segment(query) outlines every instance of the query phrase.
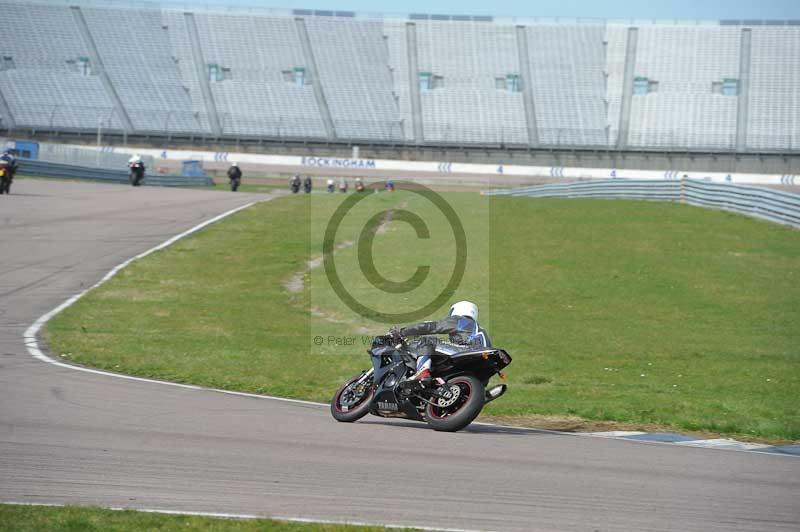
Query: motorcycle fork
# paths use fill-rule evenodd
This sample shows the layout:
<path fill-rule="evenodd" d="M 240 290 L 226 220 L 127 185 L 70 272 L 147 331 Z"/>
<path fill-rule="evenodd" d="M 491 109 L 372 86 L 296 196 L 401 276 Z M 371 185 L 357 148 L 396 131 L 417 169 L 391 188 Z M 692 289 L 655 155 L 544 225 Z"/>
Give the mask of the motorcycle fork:
<path fill-rule="evenodd" d="M 366 381 L 369 378 L 373 376 L 374 372 L 374 368 L 372 368 L 368 370 L 354 383 L 352 384 L 357 385 L 359 385 Z"/>

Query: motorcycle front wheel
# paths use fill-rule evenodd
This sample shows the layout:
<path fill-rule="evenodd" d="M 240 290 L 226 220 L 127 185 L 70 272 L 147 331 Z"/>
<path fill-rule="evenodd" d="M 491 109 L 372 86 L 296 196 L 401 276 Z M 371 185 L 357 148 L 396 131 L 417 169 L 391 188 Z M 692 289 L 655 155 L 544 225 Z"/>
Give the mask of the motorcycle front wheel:
<path fill-rule="evenodd" d="M 450 397 L 444 398 L 434 398 L 426 407 L 426 421 L 433 429 L 439 431 L 454 432 L 462 429 L 469 425 L 479 414 L 485 402 L 485 392 L 483 384 L 476 377 L 469 375 L 460 375 L 449 380 L 442 388 L 450 392 Z"/>
<path fill-rule="evenodd" d="M 337 391 L 332 399 L 330 408 L 332 416 L 338 421 L 343 422 L 353 422 L 363 417 L 368 413 L 373 394 L 373 382 L 372 377 L 368 378 L 365 382 L 357 385 L 357 381 L 363 377 L 363 373 L 350 379 L 341 387 Z"/>

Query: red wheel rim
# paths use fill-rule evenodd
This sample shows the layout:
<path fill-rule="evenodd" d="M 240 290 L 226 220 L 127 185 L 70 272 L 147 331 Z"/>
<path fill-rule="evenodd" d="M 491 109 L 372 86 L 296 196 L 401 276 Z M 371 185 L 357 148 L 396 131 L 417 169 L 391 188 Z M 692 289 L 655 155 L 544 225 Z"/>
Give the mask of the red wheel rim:
<path fill-rule="evenodd" d="M 456 404 L 449 407 L 440 407 L 432 404 L 429 411 L 432 418 L 437 419 L 444 419 L 458 412 L 470 398 L 472 394 L 472 386 L 467 380 L 460 380 L 459 381 L 447 383 L 450 385 L 458 385 L 461 389 L 461 396 Z M 464 389 L 466 386 L 466 393 L 464 393 Z M 446 410 L 443 413 L 442 410 Z"/>
<path fill-rule="evenodd" d="M 373 388 L 370 384 L 369 386 L 369 390 L 364 394 L 360 400 L 353 405 L 348 406 L 348 411 L 342 410 L 341 403 L 341 397 L 344 392 L 349 390 L 349 388 L 354 381 L 358 380 L 360 376 L 353 379 L 340 389 L 336 396 L 334 404 L 335 409 L 340 412 L 344 413 L 348 413 L 362 405 L 366 401 L 372 396 Z"/>

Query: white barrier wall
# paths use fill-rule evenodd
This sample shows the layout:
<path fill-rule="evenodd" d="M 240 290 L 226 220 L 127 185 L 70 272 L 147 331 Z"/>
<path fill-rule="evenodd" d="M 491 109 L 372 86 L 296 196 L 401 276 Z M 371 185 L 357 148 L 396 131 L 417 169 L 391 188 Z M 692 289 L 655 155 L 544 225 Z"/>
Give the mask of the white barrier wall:
<path fill-rule="evenodd" d="M 418 172 L 449 174 L 471 174 L 488 177 L 495 175 L 563 178 L 567 180 L 582 179 L 617 179 L 674 180 L 682 178 L 724 183 L 772 185 L 779 184 L 800 186 L 800 175 L 788 175 L 731 173 L 684 171 L 679 169 L 651 170 L 563 167 L 508 165 L 374 159 L 358 159 L 329 157 L 272 155 L 229 152 L 195 151 L 98 147 L 92 147 L 104 151 L 129 154 L 137 153 L 154 157 L 157 165 L 159 160 L 199 160 L 205 162 L 232 162 L 270 166 L 296 167 L 299 173 L 305 168 L 323 168 Z"/>

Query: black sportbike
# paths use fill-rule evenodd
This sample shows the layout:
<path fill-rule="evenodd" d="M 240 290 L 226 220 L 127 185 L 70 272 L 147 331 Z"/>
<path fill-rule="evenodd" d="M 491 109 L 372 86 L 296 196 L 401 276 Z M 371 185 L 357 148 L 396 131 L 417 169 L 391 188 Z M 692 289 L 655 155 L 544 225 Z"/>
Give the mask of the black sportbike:
<path fill-rule="evenodd" d="M 145 168 L 143 163 L 139 162 L 133 162 L 129 164 L 129 180 L 131 185 L 135 187 L 140 186 L 145 174 Z"/>
<path fill-rule="evenodd" d="M 13 173 L 12 169 L 8 166 L 0 165 L 0 194 L 10 194 L 10 187 L 13 180 Z"/>
<path fill-rule="evenodd" d="M 421 381 L 407 379 L 415 373 L 416 362 L 404 339 L 391 336 L 376 336 L 369 351 L 374 367 L 350 379 L 335 394 L 331 403 L 331 413 L 338 422 L 354 422 L 369 413 L 382 417 L 397 417 L 427 422 L 434 430 L 454 432 L 465 428 L 477 417 L 485 404 L 503 395 L 507 388 L 506 384 L 499 384 L 487 390 L 489 379 L 497 373 L 503 378 L 501 370 L 511 363 L 511 358 L 505 350 L 492 347 L 459 351 L 449 344 L 438 344 L 432 357 L 431 378 Z"/>

